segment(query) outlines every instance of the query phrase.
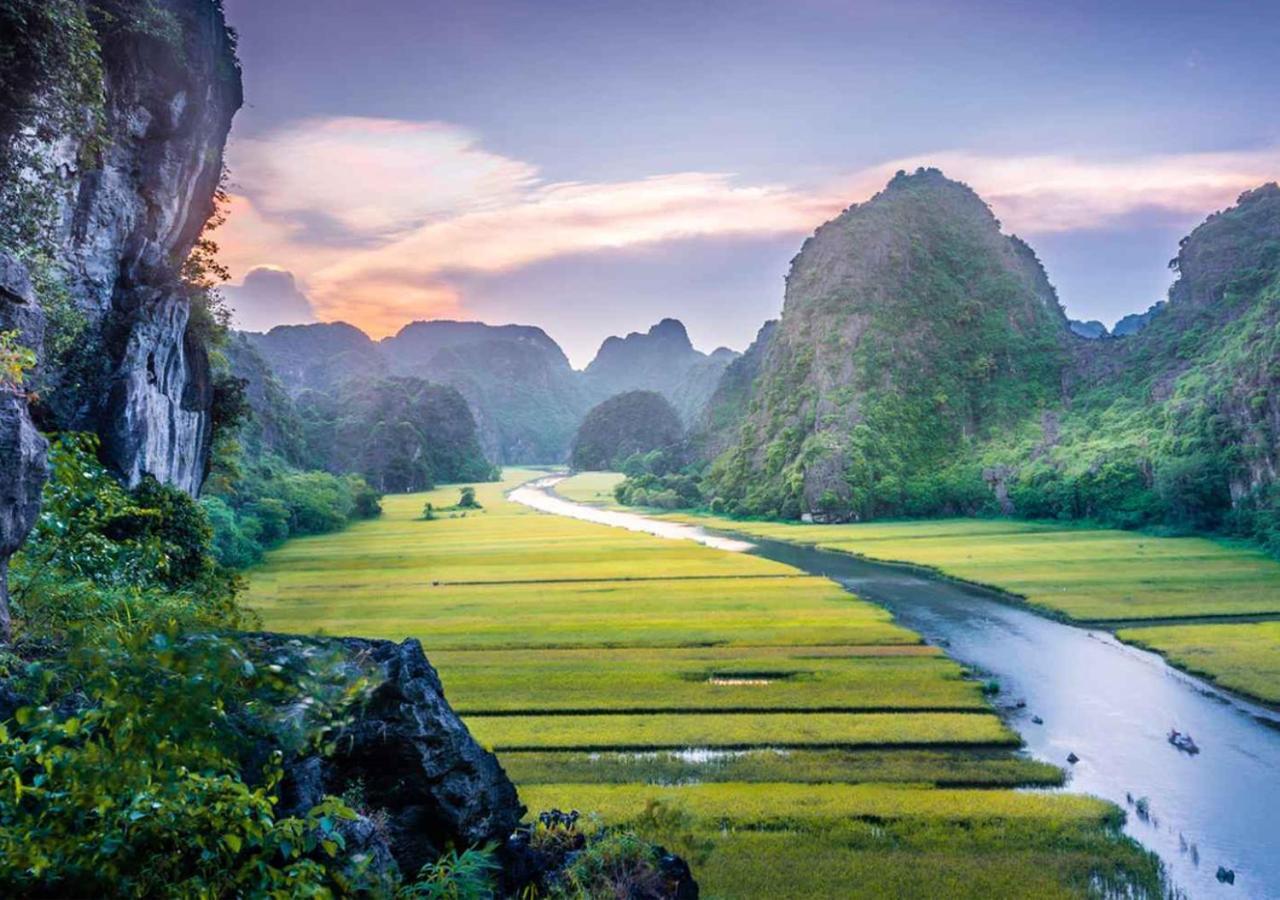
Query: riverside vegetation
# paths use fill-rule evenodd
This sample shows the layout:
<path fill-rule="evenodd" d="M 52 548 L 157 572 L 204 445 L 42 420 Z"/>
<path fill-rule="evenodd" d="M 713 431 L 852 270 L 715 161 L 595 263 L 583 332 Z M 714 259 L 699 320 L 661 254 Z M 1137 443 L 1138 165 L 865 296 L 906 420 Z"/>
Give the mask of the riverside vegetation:
<path fill-rule="evenodd" d="M 441 510 L 455 505 L 458 488 L 385 498 L 383 516 L 338 533 L 291 540 L 250 571 L 248 601 L 271 629 L 349 631 L 421 639 L 473 733 L 496 750 L 531 808 L 572 806 L 675 848 L 694 863 L 702 888 L 711 896 L 821 897 L 835 885 L 850 896 L 1075 896 L 1105 887 L 1161 896 L 1159 862 L 1119 834 L 1120 810 L 1092 798 L 1010 791 L 1009 786 L 1060 784 L 1060 770 L 1016 755 L 1017 738 L 996 718 L 977 683 L 941 653 L 834 584 L 765 560 L 536 513 L 505 500 L 503 491 L 539 473 L 507 469 L 501 483 L 475 485 L 481 511 L 422 519 L 425 503 Z"/>

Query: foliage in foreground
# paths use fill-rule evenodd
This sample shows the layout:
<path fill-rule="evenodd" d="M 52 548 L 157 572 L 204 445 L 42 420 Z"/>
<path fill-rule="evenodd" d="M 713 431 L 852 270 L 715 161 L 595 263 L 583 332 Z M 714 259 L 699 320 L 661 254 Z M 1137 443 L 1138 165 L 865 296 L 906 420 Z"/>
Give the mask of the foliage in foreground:
<path fill-rule="evenodd" d="M 252 619 L 236 603 L 237 581 L 210 557 L 212 532 L 199 505 L 180 492 L 149 481 L 128 492 L 94 459 L 94 439 L 67 435 L 54 442 L 40 521 L 13 565 L 18 632 L 12 649 L 0 658 L 0 892 L 11 895 L 216 896 L 327 896 L 360 886 L 362 860 L 345 857 L 340 823 L 354 814 L 333 797 L 298 818 L 281 818 L 275 809 L 283 755 L 323 741 L 365 687 L 322 659 L 291 667 L 255 658 L 243 642 L 225 633 Z"/>
<path fill-rule="evenodd" d="M 255 460 L 236 459 L 221 464 L 200 502 L 210 520 L 214 534 L 213 552 L 221 564 L 241 569 L 259 561 L 266 551 L 293 537 L 340 531 L 352 522 L 376 517 L 381 514 L 380 495 L 360 476 L 298 470 L 270 452 Z"/>
<path fill-rule="evenodd" d="M 255 769 L 248 761 L 256 740 L 276 740 L 290 734 L 296 748 L 323 735 L 322 716 L 342 708 L 354 686 L 327 685 L 329 696 L 311 694 L 313 719 L 304 727 L 279 720 L 270 713 L 298 695 L 300 687 L 248 657 L 234 640 L 186 633 L 175 626 L 167 630 L 108 629 L 74 648 L 65 660 L 33 661 L 15 682 L 25 701 L 7 726 L 0 726 L 0 776 L 7 788 L 0 800 L 0 880 L 6 892 L 112 896 L 216 896 L 261 892 L 276 896 L 313 896 L 344 891 L 360 882 L 362 859 L 342 857 L 343 838 L 337 824 L 355 814 L 331 797 L 300 818 L 282 818 L 275 811 L 283 750 L 277 748 Z"/>

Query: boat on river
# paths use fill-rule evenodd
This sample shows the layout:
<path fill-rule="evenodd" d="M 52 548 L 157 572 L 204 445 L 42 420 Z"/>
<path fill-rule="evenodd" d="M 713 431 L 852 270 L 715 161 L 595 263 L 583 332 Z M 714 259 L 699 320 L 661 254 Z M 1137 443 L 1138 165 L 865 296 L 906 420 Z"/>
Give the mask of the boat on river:
<path fill-rule="evenodd" d="M 1171 729 L 1167 738 L 1169 743 L 1178 749 L 1192 755 L 1198 754 L 1201 751 L 1189 733 L 1184 733 L 1180 732 L 1176 729 Z"/>

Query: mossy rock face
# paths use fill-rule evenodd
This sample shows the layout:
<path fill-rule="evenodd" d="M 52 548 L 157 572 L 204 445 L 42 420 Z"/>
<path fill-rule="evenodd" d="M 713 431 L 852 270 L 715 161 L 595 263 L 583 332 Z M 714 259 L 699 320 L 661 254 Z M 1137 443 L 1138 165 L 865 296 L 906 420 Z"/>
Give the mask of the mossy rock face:
<path fill-rule="evenodd" d="M 1180 243 L 1169 299 L 1110 335 L 1087 338 L 1074 333 L 1032 249 L 1017 237 L 1001 235 L 999 223 L 976 194 L 933 169 L 895 176 L 884 191 L 820 227 L 793 262 L 782 319 L 741 362 L 752 374 L 721 386 L 696 445 L 713 464 L 703 494 L 735 514 L 846 520 L 894 516 L 1013 514 L 1034 518 L 1087 519 L 1122 527 L 1157 525 L 1242 534 L 1280 549 L 1275 472 L 1280 464 L 1280 190 L 1274 183 L 1243 194 L 1236 206 L 1211 216 Z"/>
<path fill-rule="evenodd" d="M 444 854 L 450 846 L 478 846 L 503 843 L 525 814 L 512 784 L 493 755 L 478 744 L 447 701 L 439 678 L 417 640 L 314 639 L 256 633 L 245 638 L 256 653 L 288 664 L 294 658 L 337 653 L 353 676 L 363 675 L 372 681 L 370 692 L 358 715 L 342 727 L 331 754 L 309 753 L 288 760 L 280 810 L 287 814 L 302 814 L 327 795 L 339 796 L 358 784 L 363 808 L 380 811 L 386 825 L 362 834 L 370 845 L 362 848 L 376 860 L 394 859 L 401 873 L 415 873 Z"/>
<path fill-rule="evenodd" d="M 957 450 L 1059 399 L 1069 331 L 1054 292 L 1033 253 L 1022 241 L 1002 235 L 993 214 L 973 191 L 931 169 L 896 177 L 882 193 L 820 227 L 791 265 L 782 320 L 771 336 L 738 441 L 715 468 L 713 493 L 741 500 L 750 513 L 784 508 L 852 519 L 895 511 L 903 479 L 946 462 Z"/>
<path fill-rule="evenodd" d="M 574 439 L 570 457 L 571 466 L 577 470 L 600 470 L 617 469 L 622 461 L 635 454 L 673 447 L 681 441 L 683 433 L 680 417 L 673 406 L 661 395 L 652 391 L 629 391 L 606 400 L 589 411 Z"/>

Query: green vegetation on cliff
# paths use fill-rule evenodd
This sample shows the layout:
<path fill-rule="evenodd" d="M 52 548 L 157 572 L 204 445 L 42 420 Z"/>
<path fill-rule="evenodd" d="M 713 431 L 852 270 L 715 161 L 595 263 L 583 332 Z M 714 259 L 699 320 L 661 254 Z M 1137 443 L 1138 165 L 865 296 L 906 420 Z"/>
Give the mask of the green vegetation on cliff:
<path fill-rule="evenodd" d="M 606 400 L 590 410 L 579 427 L 571 448 L 570 461 L 573 468 L 579 470 L 601 470 L 618 468 L 630 457 L 656 450 L 667 450 L 675 447 L 682 440 L 683 430 L 678 413 L 662 395 L 652 391 L 629 391 Z"/>
<path fill-rule="evenodd" d="M 717 456 L 702 487 L 715 512 L 792 519 L 808 514 L 837 521 L 878 517 L 1012 514 L 1035 519 L 1085 520 L 1127 528 L 1152 526 L 1243 535 L 1280 550 L 1277 471 L 1280 411 L 1280 187 L 1271 184 L 1242 195 L 1236 206 L 1212 216 L 1184 240 L 1172 266 L 1180 275 L 1167 301 L 1142 329 L 1121 338 L 1086 340 L 1072 334 L 1033 252 L 1020 240 L 1006 237 L 977 195 L 931 169 L 896 177 L 885 191 L 820 228 L 793 263 L 784 311 L 750 387 L 721 391 L 724 410 L 709 409 L 705 451 Z M 747 418 L 724 452 L 724 421 L 744 406 Z"/>
<path fill-rule="evenodd" d="M 267 740 L 292 753 L 315 742 L 364 688 L 359 679 L 343 680 L 319 658 L 281 668 L 227 633 L 255 621 L 237 602 L 238 579 L 212 559 L 212 530 L 198 504 L 184 493 L 149 479 L 128 491 L 96 460 L 94 437 L 65 435 L 53 445 L 39 523 L 13 561 L 14 645 L 0 649 L 0 795 L 0 892 L 7 896 L 176 896 L 286 893 L 313 896 L 374 884 L 364 881 L 361 865 L 332 838 L 334 824 L 355 815 L 332 796 L 295 818 L 277 810 L 283 757 L 261 752 Z M 303 718 L 286 723 L 277 708 L 292 717 L 305 707 Z"/>
<path fill-rule="evenodd" d="M 794 518 L 807 511 L 844 519 L 927 511 L 955 502 L 967 509 L 981 503 L 988 491 L 976 471 L 962 489 L 942 499 L 932 474 L 972 452 L 975 446 L 1060 400 L 1066 355 L 1065 318 L 1035 256 L 1023 242 L 1000 235 L 997 221 L 975 193 L 930 169 L 898 175 L 882 193 L 826 224 L 806 243 L 789 274 L 783 315 L 771 337 L 736 444 L 717 460 L 709 475 L 707 492 L 735 512 Z"/>

